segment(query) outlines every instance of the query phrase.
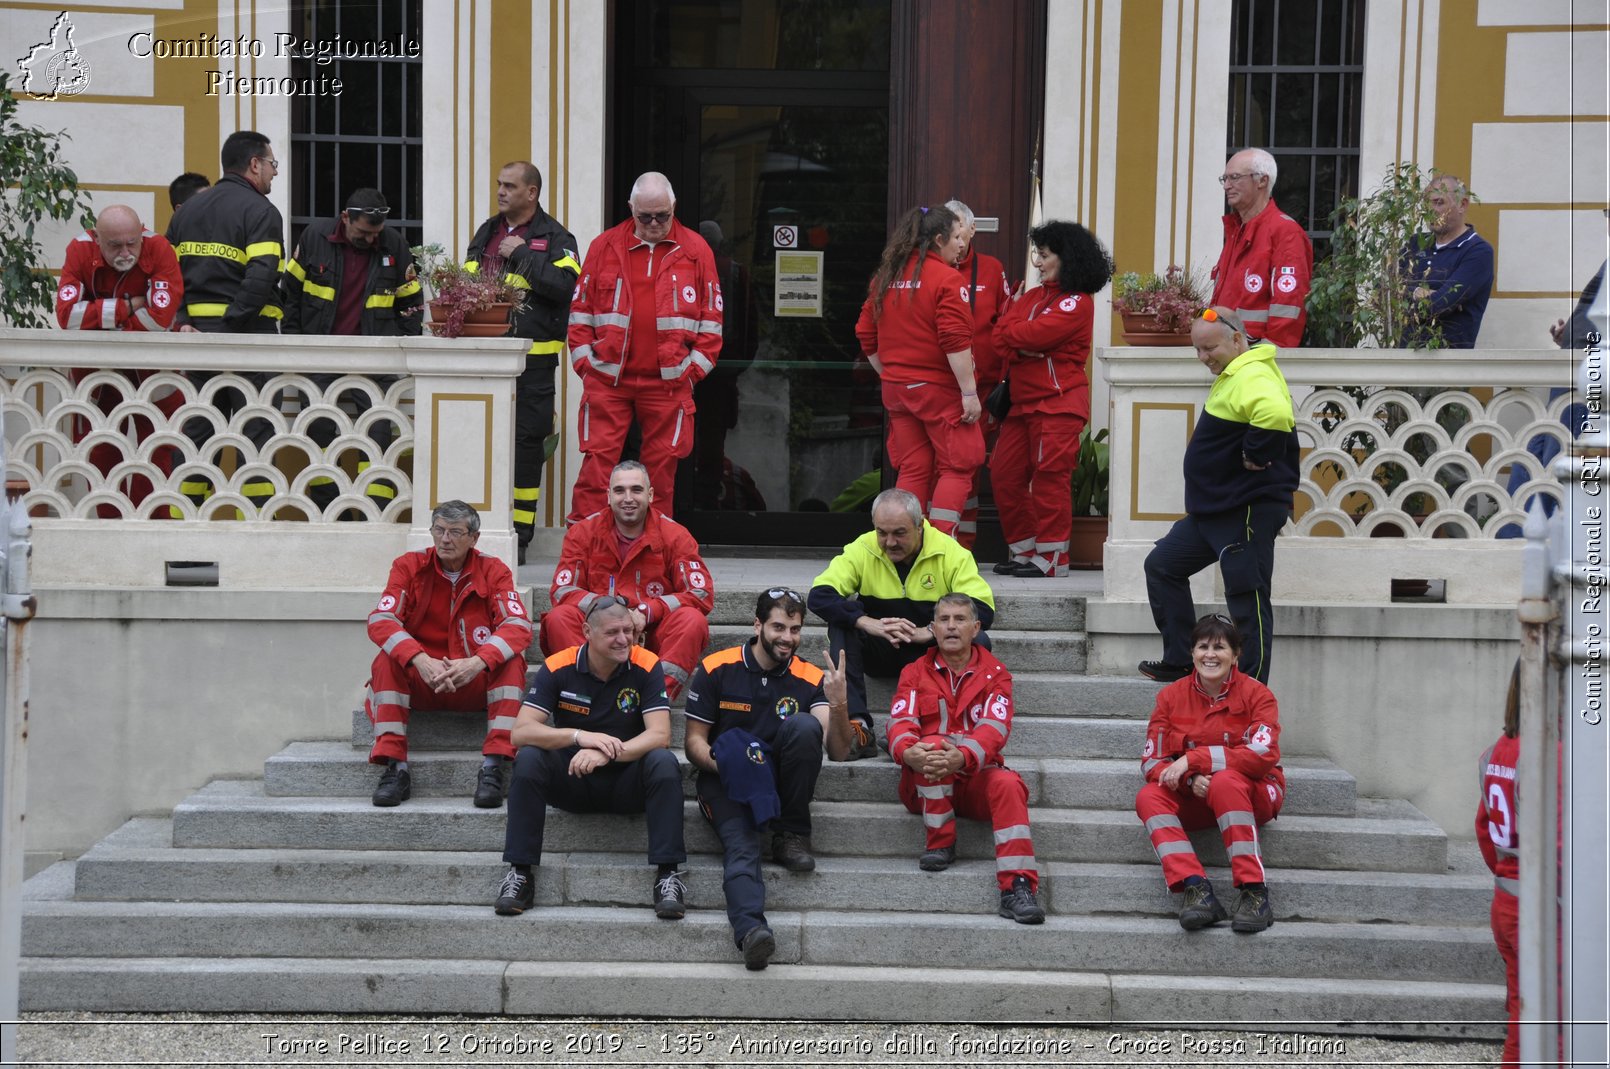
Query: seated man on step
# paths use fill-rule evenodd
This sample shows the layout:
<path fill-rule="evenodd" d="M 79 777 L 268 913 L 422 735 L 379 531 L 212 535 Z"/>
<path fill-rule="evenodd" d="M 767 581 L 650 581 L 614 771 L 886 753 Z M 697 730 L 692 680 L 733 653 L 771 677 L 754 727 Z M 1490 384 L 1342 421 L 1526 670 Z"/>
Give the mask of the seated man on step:
<path fill-rule="evenodd" d="M 510 735 L 524 687 L 526 665 L 523 653 L 532 639 L 532 628 L 510 569 L 501 561 L 475 551 L 481 525 L 477 510 L 461 500 L 452 500 L 436 506 L 431 519 L 432 548 L 406 553 L 394 560 L 385 590 L 368 619 L 368 635 L 382 650 L 373 661 L 364 706 L 376 732 L 369 762 L 387 765 L 372 799 L 374 806 L 394 807 L 411 796 L 406 724 L 412 707 L 486 713 L 488 726 L 473 805 L 493 809 L 504 802 L 503 766 L 514 753 Z"/>
<path fill-rule="evenodd" d="M 734 939 L 749 970 L 764 969 L 776 946 L 764 914 L 765 888 L 761 872 L 760 827 L 770 829 L 773 860 L 791 872 L 813 871 L 810 806 L 825 750 L 836 760 L 843 760 L 850 745 L 842 661 L 825 673 L 796 656 L 805 617 L 805 600 L 793 590 L 775 587 L 758 595 L 752 642 L 710 654 L 694 672 L 687 694 L 685 752 L 696 770 L 699 807 L 720 838 L 724 849 L 724 891 Z"/>
<path fill-rule="evenodd" d="M 1006 767 L 1000 755 L 1010 735 L 1012 716 L 1012 675 L 990 651 L 974 643 L 981 629 L 972 598 L 958 592 L 939 597 L 932 622 L 936 645 L 901 671 L 890 713 L 889 736 L 891 757 L 902 766 L 898 792 L 906 809 L 922 815 L 927 843 L 918 865 L 925 871 L 943 871 L 955 861 L 956 816 L 989 821 L 993 825 L 1000 915 L 1022 924 L 1041 924 L 1046 916 L 1036 900 L 1038 881 L 1027 808 L 1028 791 L 1020 776 Z"/>
<path fill-rule="evenodd" d="M 655 655 L 634 644 L 635 624 L 625 599 L 615 596 L 594 600 L 584 622 L 584 644 L 551 654 L 536 674 L 511 735 L 519 749 L 510 788 L 504 859 L 511 867 L 501 884 L 494 909 L 499 915 L 516 916 L 534 905 L 533 867 L 540 865 L 548 804 L 573 812 L 646 813 L 649 863 L 657 866 L 651 901 L 660 919 L 681 919 L 685 912 L 683 801 L 679 765 L 670 749 L 670 715 L 662 664 Z"/>
<path fill-rule="evenodd" d="M 686 528 L 651 508 L 655 495 L 643 463 L 623 460 L 610 472 L 607 508 L 571 525 L 565 535 L 549 594 L 553 608 L 541 619 L 540 644 L 545 655 L 581 643 L 584 616 L 596 601 L 618 595 L 626 600 L 639 642 L 660 657 L 670 699 L 678 698 L 710 640 L 707 616 L 714 604 L 714 587 L 696 541 Z"/>
<path fill-rule="evenodd" d="M 852 739 L 849 760 L 878 756 L 865 686 L 866 674 L 892 679 L 935 644 L 931 627 L 936 601 L 949 592 L 970 596 L 982 629 L 987 630 L 994 618 L 993 592 L 979 574 L 972 553 L 923 519 L 922 507 L 915 495 L 905 490 L 888 489 L 874 498 L 871 514 L 874 529 L 849 544 L 815 580 L 809 595 L 809 608 L 829 624 L 829 651 L 835 660 L 844 652 Z M 988 650 L 988 635 L 981 632 L 976 643 Z"/>

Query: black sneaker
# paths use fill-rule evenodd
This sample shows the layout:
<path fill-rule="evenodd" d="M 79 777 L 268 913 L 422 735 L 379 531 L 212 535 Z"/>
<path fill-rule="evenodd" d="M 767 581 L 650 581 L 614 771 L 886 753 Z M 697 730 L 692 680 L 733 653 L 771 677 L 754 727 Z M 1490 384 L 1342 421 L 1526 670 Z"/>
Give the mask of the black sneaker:
<path fill-rule="evenodd" d="M 925 871 L 936 872 L 945 870 L 955 861 L 956 853 L 955 846 L 951 845 L 927 850 L 919 857 L 919 868 Z"/>
<path fill-rule="evenodd" d="M 1021 924 L 1034 925 L 1044 923 L 1045 913 L 1038 903 L 1027 878 L 1023 876 L 1019 876 L 1014 879 L 1011 890 L 1001 891 L 999 915 Z"/>
<path fill-rule="evenodd" d="M 409 771 L 394 764 L 388 766 L 383 772 L 378 785 L 372 796 L 372 804 L 377 807 L 394 807 L 411 797 L 411 777 Z"/>
<path fill-rule="evenodd" d="M 1232 918 L 1232 928 L 1234 932 L 1246 934 L 1260 932 L 1272 926 L 1273 920 L 1269 894 L 1267 886 L 1260 887 L 1242 887 Z"/>
<path fill-rule="evenodd" d="M 775 934 L 767 927 L 762 925 L 753 929 L 745 935 L 741 943 L 741 950 L 747 970 L 760 971 L 765 969 L 776 948 Z"/>
<path fill-rule="evenodd" d="M 487 809 L 501 807 L 504 801 L 505 791 L 501 765 L 484 766 L 480 769 L 473 798 L 474 807 Z"/>
<path fill-rule="evenodd" d="M 879 751 L 868 723 L 852 716 L 848 721 L 851 731 L 850 749 L 844 761 L 852 761 L 878 757 Z"/>
<path fill-rule="evenodd" d="M 504 916 L 517 916 L 534 906 L 534 879 L 511 866 L 500 886 L 498 897 L 495 904 L 495 913 Z"/>
<path fill-rule="evenodd" d="M 1179 923 L 1184 930 L 1193 931 L 1215 924 L 1227 918 L 1228 914 L 1214 894 L 1211 883 L 1204 879 L 1199 882 L 1188 882 L 1184 889 L 1184 899 L 1179 915 Z"/>
<path fill-rule="evenodd" d="M 683 881 L 681 872 L 673 872 L 656 878 L 653 888 L 653 897 L 655 913 L 660 919 L 682 919 L 686 912 L 685 897 L 686 887 Z"/>
<path fill-rule="evenodd" d="M 789 871 L 797 873 L 809 872 L 815 869 L 816 861 L 810 850 L 808 841 L 804 836 L 790 832 L 778 832 L 773 836 L 772 843 L 773 860 Z"/>
<path fill-rule="evenodd" d="M 1010 559 L 996 564 L 995 564 L 992 569 L 995 574 L 1004 575 L 1015 575 L 1017 566 L 1020 562 Z"/>
<path fill-rule="evenodd" d="M 1030 578 L 1052 578 L 1052 573 L 1044 570 L 1034 561 L 1018 563 L 1011 574 L 1017 577 Z"/>
<path fill-rule="evenodd" d="M 1166 683 L 1170 683 L 1189 676 L 1193 670 L 1190 666 L 1183 666 L 1174 665 L 1161 661 L 1143 661 L 1137 666 L 1140 674 L 1156 681 Z"/>

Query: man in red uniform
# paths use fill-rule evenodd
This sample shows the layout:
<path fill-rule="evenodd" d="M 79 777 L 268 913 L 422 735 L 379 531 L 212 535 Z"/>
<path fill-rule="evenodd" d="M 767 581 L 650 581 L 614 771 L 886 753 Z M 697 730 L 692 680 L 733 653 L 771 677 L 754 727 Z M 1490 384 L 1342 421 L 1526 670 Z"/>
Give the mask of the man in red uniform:
<path fill-rule="evenodd" d="M 166 239 L 146 229 L 133 209 L 125 205 L 110 205 L 98 215 L 95 227 L 74 238 L 68 245 L 57 293 L 56 312 L 59 325 L 65 330 L 117 330 L 139 332 L 164 332 L 171 328 L 183 297 L 183 282 L 176 254 Z M 108 442 L 92 447 L 89 461 L 104 475 L 124 459 L 123 451 Z M 152 490 L 147 476 L 131 476 L 125 491 L 130 502 L 137 507 Z M 110 414 L 123 397 L 107 387 L 93 389 L 91 400 L 103 413 Z M 169 389 L 155 403 L 163 415 L 171 415 L 184 401 L 181 393 Z M 156 450 L 152 459 L 164 475 L 171 473 L 174 457 L 169 448 Z M 137 417 L 131 420 L 137 442 L 143 442 L 153 429 L 149 419 Z M 100 518 L 118 518 L 119 510 L 113 505 L 99 505 Z M 142 384 L 153 372 L 133 371 L 133 382 Z M 74 369 L 70 375 L 74 383 L 81 381 L 89 369 Z M 89 429 L 75 419 L 75 442 Z"/>
<path fill-rule="evenodd" d="M 642 431 L 641 457 L 649 468 L 650 482 L 667 517 L 674 516 L 674 486 L 677 462 L 691 451 L 694 441 L 693 386 L 713 370 L 722 346 L 723 298 L 715 259 L 706 241 L 674 218 L 675 194 L 664 175 L 649 171 L 635 180 L 629 201 L 632 217 L 597 237 L 589 247 L 571 306 L 568 337 L 572 363 L 583 382 L 580 446 L 584 456 L 574 486 L 568 521 L 573 524 L 600 510 L 605 503 L 606 485 L 634 418 Z"/>
<path fill-rule="evenodd" d="M 969 282 L 974 330 L 972 349 L 975 371 L 975 388 L 980 398 L 987 398 L 1000 381 L 1003 369 L 1003 357 L 993 344 L 992 330 L 1011 295 L 1011 288 L 1003 266 L 997 258 L 977 250 L 973 242 L 977 229 L 976 217 L 970 207 L 958 200 L 950 200 L 945 205 L 962 221 L 965 244 L 955 269 Z M 974 546 L 977 532 L 978 488 L 984 468 L 980 467 L 972 492 L 965 504 L 955 534 L 957 541 L 970 550 Z M 986 453 L 994 447 L 995 430 L 985 428 Z"/>
<path fill-rule="evenodd" d="M 1519 846 L 1516 825 L 1516 796 L 1515 779 L 1520 753 L 1518 714 L 1518 665 L 1512 675 L 1502 736 L 1481 755 L 1478 768 L 1481 778 L 1481 797 L 1475 817 L 1476 840 L 1486 862 L 1496 879 L 1490 917 L 1494 938 L 1505 965 L 1507 1029 L 1501 1064 L 1505 1066 L 1519 1065 L 1519 1027 L 1520 1003 L 1518 976 L 1518 934 Z"/>
<path fill-rule="evenodd" d="M 650 507 L 656 497 L 643 463 L 627 460 L 616 465 L 608 478 L 608 508 L 568 528 L 549 593 L 553 607 L 542 619 L 539 639 L 545 656 L 585 641 L 585 615 L 598 599 L 621 598 L 630 611 L 640 642 L 662 660 L 667 688 L 673 700 L 683 691 L 709 640 L 708 614 L 713 606 L 714 588 L 697 543 L 687 529 Z"/>
<path fill-rule="evenodd" d="M 898 795 L 909 811 L 922 814 L 927 844 L 918 866 L 925 871 L 942 871 L 955 861 L 956 815 L 992 822 L 1001 915 L 1022 924 L 1041 924 L 1046 914 L 1036 901 L 1038 879 L 1028 819 L 1027 789 L 1019 775 L 1006 767 L 1000 755 L 1010 735 L 1012 714 L 1012 676 L 990 651 L 973 643 L 981 627 L 971 598 L 958 592 L 939 597 L 932 626 L 937 650 L 909 664 L 900 675 L 890 713 L 889 739 L 891 757 L 902 766 Z"/>
<path fill-rule="evenodd" d="M 515 752 L 510 735 L 523 698 L 526 664 L 523 655 L 533 631 L 510 569 L 498 559 L 475 551 L 481 525 L 477 511 L 461 500 L 439 504 L 432 512 L 431 533 L 435 548 L 406 553 L 394 560 L 386 588 L 368 619 L 368 635 L 382 649 L 373 662 L 364 706 L 376 732 L 369 762 L 387 765 L 372 799 L 374 806 L 393 807 L 411 796 L 407 741 L 408 712 L 414 707 L 486 713 L 488 726 L 473 804 L 480 808 L 497 808 L 504 801 L 504 768 Z"/>
<path fill-rule="evenodd" d="M 1278 170 L 1271 154 L 1254 147 L 1232 155 L 1220 180 L 1230 212 L 1224 216 L 1225 242 L 1212 276 L 1215 284 L 1209 305 L 1228 307 L 1240 315 L 1250 338 L 1270 341 L 1280 347 L 1300 347 L 1306 318 L 1305 301 L 1308 294 L 1313 266 L 1313 246 L 1301 224 L 1285 214 L 1271 201 Z"/>

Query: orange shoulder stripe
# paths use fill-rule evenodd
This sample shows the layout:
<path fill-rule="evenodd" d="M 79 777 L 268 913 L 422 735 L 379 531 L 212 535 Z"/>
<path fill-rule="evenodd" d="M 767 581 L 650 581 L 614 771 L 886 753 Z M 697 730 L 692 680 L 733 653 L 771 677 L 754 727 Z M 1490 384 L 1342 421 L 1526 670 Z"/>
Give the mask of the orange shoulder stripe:
<path fill-rule="evenodd" d="M 790 665 L 790 673 L 812 686 L 819 685 L 824 676 L 824 672 L 813 664 L 795 656 Z"/>
<path fill-rule="evenodd" d="M 643 647 L 634 645 L 630 652 L 630 659 L 632 663 L 645 670 L 651 669 L 661 660 L 655 654 Z"/>
<path fill-rule="evenodd" d="M 707 674 L 724 665 L 741 662 L 743 654 L 743 646 L 740 645 L 717 651 L 707 656 L 701 663 Z"/>
<path fill-rule="evenodd" d="M 556 652 L 545 659 L 544 666 L 551 672 L 555 672 L 561 669 L 575 664 L 580 646 L 574 646 Z"/>

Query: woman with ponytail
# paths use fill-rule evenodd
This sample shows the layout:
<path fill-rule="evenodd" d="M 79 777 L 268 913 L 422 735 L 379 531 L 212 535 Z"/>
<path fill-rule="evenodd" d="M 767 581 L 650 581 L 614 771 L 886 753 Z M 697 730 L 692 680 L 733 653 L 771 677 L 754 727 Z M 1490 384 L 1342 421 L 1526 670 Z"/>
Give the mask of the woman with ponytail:
<path fill-rule="evenodd" d="M 882 400 L 888 415 L 888 452 L 897 474 L 897 486 L 914 494 L 924 507 L 931 526 L 953 536 L 985 454 L 971 345 L 973 329 L 968 282 L 953 268 L 965 244 L 961 220 L 946 207 L 912 209 L 899 222 L 884 251 L 855 330 L 863 351 L 882 380 Z"/>

